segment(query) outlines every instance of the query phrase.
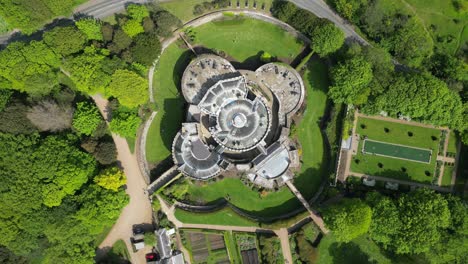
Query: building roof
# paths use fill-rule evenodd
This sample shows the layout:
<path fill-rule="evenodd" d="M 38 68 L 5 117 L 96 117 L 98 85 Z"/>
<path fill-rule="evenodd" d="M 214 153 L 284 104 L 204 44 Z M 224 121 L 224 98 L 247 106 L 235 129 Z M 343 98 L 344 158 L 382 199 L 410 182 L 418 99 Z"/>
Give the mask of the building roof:
<path fill-rule="evenodd" d="M 162 259 L 168 258 L 172 256 L 172 253 L 171 242 L 166 230 L 166 229 L 163 228 L 156 231 L 155 232 L 156 237 L 157 241 L 157 248 L 161 258 Z"/>
<path fill-rule="evenodd" d="M 267 148 L 267 155 L 260 155 L 256 158 L 253 161 L 257 175 L 267 179 L 272 179 L 280 176 L 288 169 L 290 162 L 288 149 L 283 145 L 276 141 L 274 144 Z"/>

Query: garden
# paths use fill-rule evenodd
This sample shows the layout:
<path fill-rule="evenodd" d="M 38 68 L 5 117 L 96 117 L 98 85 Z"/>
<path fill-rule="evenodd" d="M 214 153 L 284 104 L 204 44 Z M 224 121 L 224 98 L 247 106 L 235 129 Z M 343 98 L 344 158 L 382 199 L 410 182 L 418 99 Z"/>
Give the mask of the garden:
<path fill-rule="evenodd" d="M 357 123 L 356 133 L 360 138 L 357 154 L 353 156 L 350 170 L 353 172 L 377 176 L 381 176 L 425 183 L 431 183 L 434 177 L 436 160 L 437 155 L 441 138 L 441 131 L 437 129 L 418 126 L 368 118 L 360 117 Z M 363 148 L 363 144 L 367 145 L 368 141 L 374 143 L 376 141 L 388 143 L 384 147 L 381 143 L 379 147 L 388 149 L 391 146 L 390 150 L 386 151 L 387 155 L 391 152 L 396 155 L 394 151 L 402 150 L 397 153 L 399 157 L 406 153 L 407 159 L 397 158 L 378 155 L 361 151 Z M 425 163 L 421 162 L 422 158 L 419 154 L 424 154 L 424 161 L 430 159 L 430 163 Z M 432 156 L 427 156 L 426 151 L 422 153 L 423 149 L 432 151 Z M 400 145 L 398 150 L 393 147 L 397 145 Z"/>

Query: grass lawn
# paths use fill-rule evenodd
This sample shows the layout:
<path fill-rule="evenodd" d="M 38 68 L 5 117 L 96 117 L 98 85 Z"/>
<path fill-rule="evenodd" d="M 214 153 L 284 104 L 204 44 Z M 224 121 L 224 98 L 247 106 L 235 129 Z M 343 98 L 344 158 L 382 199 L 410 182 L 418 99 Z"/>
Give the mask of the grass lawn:
<path fill-rule="evenodd" d="M 136 138 L 126 138 L 127 143 L 132 154 L 133 153 L 134 153 L 136 141 Z"/>
<path fill-rule="evenodd" d="M 241 258 L 239 254 L 239 252 L 237 248 L 237 244 L 234 236 L 232 232 L 233 231 L 226 231 L 224 234 L 224 236 L 226 247 L 227 248 L 231 264 L 232 263 L 241 263 Z"/>
<path fill-rule="evenodd" d="M 452 131 L 450 133 L 448 145 L 447 150 L 447 152 L 454 153 L 458 152 L 457 151 L 457 147 L 459 139 L 457 134 Z"/>
<path fill-rule="evenodd" d="M 389 264 L 393 262 L 390 259 L 382 253 L 379 247 L 372 241 L 363 236 L 355 239 L 348 243 L 340 243 L 336 241 L 332 235 L 326 235 L 321 241 L 318 247 L 318 259 L 317 263 L 324 264 L 335 264 L 356 263 L 363 264 L 369 263 Z"/>
<path fill-rule="evenodd" d="M 366 118 L 361 117 L 358 121 L 356 132 L 361 136 L 367 136 L 368 139 L 409 146 L 434 150 L 429 164 L 373 155 L 369 154 L 364 154 L 361 152 L 363 141 L 359 141 L 358 152 L 355 156 L 351 164 L 351 171 L 378 176 L 381 176 L 425 183 L 431 183 L 434 175 L 436 159 L 435 155 L 438 153 L 438 149 L 441 132 L 437 129 L 426 128 Z M 412 132 L 413 136 L 409 137 L 408 132 Z M 388 128 L 388 132 L 384 131 Z"/>
<path fill-rule="evenodd" d="M 176 42 L 166 49 L 160 58 L 159 64 L 155 72 L 153 80 L 154 98 L 158 108 L 158 112 L 150 127 L 147 138 L 146 150 L 147 160 L 151 163 L 157 163 L 168 157 L 171 153 L 171 148 L 173 139 L 180 128 L 184 115 L 185 108 L 184 107 L 185 102 L 183 98 L 179 93 L 178 87 L 184 70 L 190 59 L 190 53 L 187 51 L 178 47 Z"/>
<path fill-rule="evenodd" d="M 425 162 L 429 162 L 432 154 L 430 150 L 422 149 L 399 145 L 391 144 L 384 142 L 375 141 L 371 140 L 366 140 L 363 144 L 363 151 L 367 154 L 374 155 L 378 155 L 397 158 L 409 160 L 414 161 Z"/>
<path fill-rule="evenodd" d="M 245 218 L 239 215 L 233 211 L 229 208 L 225 208 L 216 212 L 208 213 L 193 213 L 185 211 L 180 209 L 176 209 L 175 214 L 176 218 L 180 221 L 184 223 L 203 224 L 224 225 L 243 226 L 258 226 L 258 223 Z"/>
<path fill-rule="evenodd" d="M 303 48 L 303 43 L 281 28 L 275 25 L 260 20 L 249 18 L 237 18 L 211 22 L 200 26 L 196 28 L 197 44 L 212 49 L 221 50 L 236 60 L 249 65 L 254 68 L 260 66 L 259 53 L 264 51 L 279 59 L 287 61 L 291 61 L 300 53 Z"/>
<path fill-rule="evenodd" d="M 411 6 L 414 11 L 416 16 L 420 19 L 434 40 L 434 43 L 437 48 L 453 55 L 457 52 L 461 45 L 467 41 L 468 41 L 468 30 L 466 29 L 468 16 L 457 11 L 451 1 L 431 0 L 402 0 L 400 1 L 405 2 Z M 454 38 L 452 41 L 439 42 L 436 40 L 440 37 L 446 37 L 450 35 Z M 458 20 L 459 22 L 454 21 L 454 19 Z"/>
<path fill-rule="evenodd" d="M 110 231 L 112 227 L 113 226 L 108 226 L 110 227 L 105 227 L 103 231 L 99 234 L 96 237 L 94 241 L 94 246 L 97 247 L 102 243 L 107 236 Z"/>
<path fill-rule="evenodd" d="M 443 187 L 450 187 L 451 185 L 452 174 L 454 170 L 454 166 L 449 166 L 445 165 L 444 168 L 444 173 L 442 179 L 442 183 L 441 183 Z"/>
<path fill-rule="evenodd" d="M 302 147 L 302 159 L 303 163 L 300 172 L 294 181 L 297 188 L 306 198 L 311 198 L 319 188 L 323 175 L 328 174 L 329 164 L 328 153 L 326 151 L 323 138 L 319 126 L 319 120 L 324 114 L 326 106 L 327 97 L 326 95 L 329 83 L 327 78 L 328 72 L 326 65 L 321 60 L 315 60 L 310 61 L 306 70 L 304 73 L 303 78 L 306 88 L 306 93 L 307 97 L 305 101 L 307 108 L 301 121 L 297 126 L 296 135 Z"/>
<path fill-rule="evenodd" d="M 160 5 L 173 14 L 177 17 L 184 23 L 196 17 L 193 13 L 194 6 L 202 3 L 208 0 L 171 0 L 173 1 L 161 2 Z M 257 10 L 261 10 L 261 7 L 264 2 L 265 5 L 265 11 L 268 11 L 271 7 L 273 0 L 257 0 Z M 243 10 L 245 6 L 245 2 L 241 0 L 241 6 Z M 235 1 L 231 1 L 234 6 L 230 8 L 235 8 L 236 3 Z M 252 8 L 253 0 L 249 7 Z"/>
<path fill-rule="evenodd" d="M 4 34 L 8 32 L 10 30 L 7 22 L 1 17 L 0 18 L 0 34 Z"/>

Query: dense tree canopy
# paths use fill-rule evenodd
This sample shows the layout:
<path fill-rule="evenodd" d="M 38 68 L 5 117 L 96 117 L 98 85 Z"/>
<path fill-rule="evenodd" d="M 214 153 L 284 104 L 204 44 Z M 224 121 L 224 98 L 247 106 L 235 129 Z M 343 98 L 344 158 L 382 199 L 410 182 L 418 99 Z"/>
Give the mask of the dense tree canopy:
<path fill-rule="evenodd" d="M 73 108 L 69 105 L 59 104 L 54 101 L 50 100 L 44 100 L 31 107 L 27 114 L 27 118 L 41 131 L 47 131 L 56 132 L 64 130 L 70 128 L 72 120 L 73 114 Z"/>
<path fill-rule="evenodd" d="M 99 22 L 101 21 L 90 18 L 86 18 L 75 22 L 75 24 L 79 30 L 85 34 L 88 40 L 103 40 L 103 35 L 101 31 L 102 22 Z"/>
<path fill-rule="evenodd" d="M 80 31 L 76 28 L 72 26 L 68 26 L 66 27 L 56 27 L 49 31 L 45 32 L 43 37 L 45 42 L 54 52 L 63 56 L 67 56 L 74 53 L 81 51 L 83 49 L 86 42 L 86 36 Z"/>
<path fill-rule="evenodd" d="M 465 110 L 459 96 L 455 93 L 449 90 L 445 83 L 429 75 L 416 73 L 398 74 L 393 80 L 387 91 L 376 99 L 376 105 L 378 109 L 384 110 L 393 115 L 400 113 L 404 114 L 416 119 L 420 119 L 438 125 L 446 125 L 463 131 L 467 126 Z"/>
<path fill-rule="evenodd" d="M 398 232 L 402 225 L 399 217 L 399 213 L 398 209 L 396 205 L 390 198 L 382 196 L 375 192 L 368 194 L 367 201 L 372 208 L 372 221 L 370 226 L 369 233 L 370 238 L 379 243 L 385 248 L 391 245 L 392 241 L 394 237 Z"/>
<path fill-rule="evenodd" d="M 85 102 L 78 102 L 76 108 L 76 110 L 73 116 L 73 127 L 80 133 L 86 135 L 92 135 L 102 121 L 102 118 L 97 107 L 93 104 Z"/>
<path fill-rule="evenodd" d="M 129 111 L 125 111 L 119 110 L 121 111 L 114 111 L 112 119 L 110 123 L 110 127 L 113 132 L 123 137 L 130 138 L 136 138 L 136 134 L 139 126 L 142 120 L 138 116 L 136 113 Z"/>
<path fill-rule="evenodd" d="M 119 169 L 115 167 L 111 167 L 111 168 L 106 169 L 99 174 L 99 175 L 94 178 L 94 182 L 98 185 L 105 189 L 114 191 L 116 192 L 122 186 L 126 184 L 126 178 L 124 172 Z"/>
<path fill-rule="evenodd" d="M 312 31 L 311 40 L 312 41 L 311 45 L 311 49 L 322 57 L 334 52 L 342 46 L 344 42 L 344 32 L 329 21 L 318 26 Z"/>
<path fill-rule="evenodd" d="M 373 78 L 371 64 L 361 57 L 355 57 L 345 61 L 332 68 L 331 74 L 332 84 L 329 91 L 329 95 L 335 103 L 355 104 L 359 105 L 367 102 L 367 98 L 370 93 L 370 89 L 369 84 Z"/>
<path fill-rule="evenodd" d="M 370 226 L 372 213 L 371 208 L 366 204 L 358 199 L 346 199 L 338 204 L 328 207 L 323 213 L 323 218 L 326 225 L 333 233 L 337 241 L 344 242 L 348 242 L 357 237 L 367 232 Z"/>
<path fill-rule="evenodd" d="M 158 36 L 154 34 L 141 34 L 136 36 L 134 45 L 130 49 L 134 61 L 142 64 L 146 66 L 151 66 L 154 62 L 154 61 L 159 55 L 161 51 L 161 45 L 159 41 Z"/>
<path fill-rule="evenodd" d="M 106 90 L 106 94 L 118 98 L 119 102 L 126 107 L 133 108 L 143 104 L 147 102 L 148 98 L 148 81 L 140 76 L 134 72 L 127 70 L 118 70 L 112 75 L 111 80 L 112 80 Z"/>

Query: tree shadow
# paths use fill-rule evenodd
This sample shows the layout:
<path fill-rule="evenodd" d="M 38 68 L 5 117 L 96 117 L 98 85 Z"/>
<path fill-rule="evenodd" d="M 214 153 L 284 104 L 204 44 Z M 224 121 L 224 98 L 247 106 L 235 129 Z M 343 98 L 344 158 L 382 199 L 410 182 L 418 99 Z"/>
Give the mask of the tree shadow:
<path fill-rule="evenodd" d="M 332 258 L 332 263 L 337 264 L 353 264 L 357 263 L 362 264 L 377 264 L 376 260 L 370 260 L 368 255 L 362 251 L 358 245 L 352 242 L 348 243 L 338 243 L 334 242 L 329 248 L 329 253 Z"/>
<path fill-rule="evenodd" d="M 185 109 L 185 105 L 184 100 L 180 97 L 176 98 L 169 98 L 164 100 L 164 113 L 161 119 L 160 130 L 160 135 L 163 142 L 165 149 L 171 150 L 173 141 L 175 136 L 180 129 L 183 120 Z"/>

